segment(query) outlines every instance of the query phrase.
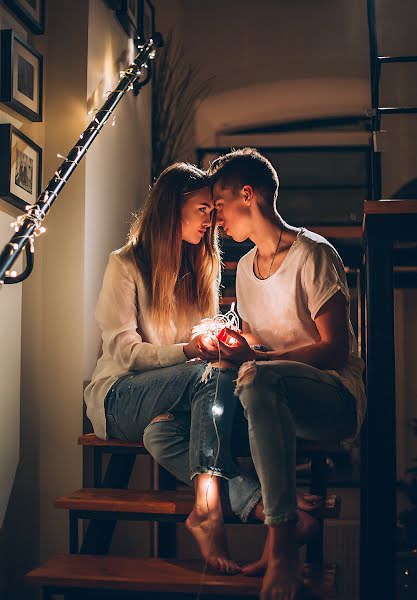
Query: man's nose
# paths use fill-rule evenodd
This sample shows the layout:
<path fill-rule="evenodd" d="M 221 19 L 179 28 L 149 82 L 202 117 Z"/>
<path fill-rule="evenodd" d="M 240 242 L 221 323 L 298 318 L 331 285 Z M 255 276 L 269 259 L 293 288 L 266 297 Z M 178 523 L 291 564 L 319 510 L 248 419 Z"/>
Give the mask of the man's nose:
<path fill-rule="evenodd" d="M 224 222 L 224 219 L 223 214 L 221 210 L 218 210 L 216 216 L 216 225 L 221 226 L 223 226 Z"/>

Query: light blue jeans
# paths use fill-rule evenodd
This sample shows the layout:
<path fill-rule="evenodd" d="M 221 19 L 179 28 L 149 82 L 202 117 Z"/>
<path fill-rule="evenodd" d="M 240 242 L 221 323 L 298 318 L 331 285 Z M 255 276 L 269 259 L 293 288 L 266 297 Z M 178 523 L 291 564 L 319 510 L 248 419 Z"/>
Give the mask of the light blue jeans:
<path fill-rule="evenodd" d="M 356 400 L 338 378 L 326 372 L 305 364 L 292 361 L 282 361 L 260 362 L 251 361 L 243 364 L 239 371 L 236 390 L 244 409 L 249 428 L 249 438 L 252 457 L 261 485 L 265 516 L 265 525 L 276 525 L 283 522 L 297 519 L 296 508 L 296 435 L 305 439 L 326 442 L 335 442 L 354 436 L 357 427 Z"/>
<path fill-rule="evenodd" d="M 245 521 L 261 497 L 260 482 L 240 471 L 232 456 L 232 433 L 236 419 L 236 413 L 242 412 L 239 401 L 234 393 L 237 369 L 214 369 L 211 377 L 205 384 L 201 379 L 208 363 L 201 361 L 193 361 L 179 365 L 157 369 L 142 373 L 132 372 L 120 378 L 109 391 L 105 399 L 105 408 L 108 436 L 129 441 L 143 440 L 145 447 L 156 461 L 181 481 L 190 485 L 194 475 L 211 472 L 225 478 L 225 495 L 233 512 Z M 238 437 L 247 438 L 247 427 L 242 419 Z M 216 396 L 216 406 L 221 413 L 214 416 L 217 432 L 213 422 L 213 404 Z"/>

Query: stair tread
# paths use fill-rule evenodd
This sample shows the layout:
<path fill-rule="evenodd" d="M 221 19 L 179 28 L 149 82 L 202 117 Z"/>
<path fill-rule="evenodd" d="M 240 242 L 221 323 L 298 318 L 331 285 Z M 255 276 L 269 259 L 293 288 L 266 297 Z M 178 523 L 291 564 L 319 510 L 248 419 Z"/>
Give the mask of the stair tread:
<path fill-rule="evenodd" d="M 30 584 L 61 588 L 103 589 L 181 593 L 198 593 L 202 580 L 202 574 L 204 565 L 202 561 L 186 561 L 162 559 L 115 556 L 74 555 L 59 555 L 52 558 L 42 565 L 26 574 L 26 579 Z M 204 577 L 202 590 L 204 594 L 220 594 L 234 596 L 258 596 L 262 579 L 255 577 L 246 577 L 240 574 L 229 576 L 212 574 L 208 569 Z M 311 565 L 305 565 L 304 570 L 305 587 L 313 593 L 315 598 L 333 598 L 335 594 L 335 586 L 336 566 L 332 564 L 323 567 L 320 571 L 312 569 Z"/>
<path fill-rule="evenodd" d="M 93 488 L 82 488 L 68 495 L 57 498 L 54 507 L 72 510 L 88 510 L 112 512 L 125 512 L 146 514 L 179 515 L 186 517 L 192 510 L 194 499 L 194 493 L 186 491 L 161 490 L 155 491 L 145 491 L 130 489 Z M 329 495 L 326 500 L 326 505 L 323 517 L 328 518 L 339 518 L 341 501 L 339 496 Z M 233 519 L 235 515 L 225 514 L 227 520 Z"/>
<path fill-rule="evenodd" d="M 94 433 L 90 433 L 79 436 L 78 441 L 79 445 L 87 446 L 108 447 L 142 448 L 144 449 L 143 441 L 130 442 L 113 438 L 105 440 L 99 439 Z M 346 451 L 337 443 L 328 444 L 297 438 L 297 452 L 301 452 L 305 454 L 317 452 L 342 453 L 346 453 Z M 236 299 L 230 297 L 222 299 L 227 303 Z"/>
<path fill-rule="evenodd" d="M 132 442 L 120 440 L 112 438 L 105 440 L 99 439 L 94 433 L 90 433 L 79 436 L 78 441 L 79 445 L 87 446 L 110 447 L 119 447 L 140 448 L 144 448 L 144 445 L 142 441 Z"/>

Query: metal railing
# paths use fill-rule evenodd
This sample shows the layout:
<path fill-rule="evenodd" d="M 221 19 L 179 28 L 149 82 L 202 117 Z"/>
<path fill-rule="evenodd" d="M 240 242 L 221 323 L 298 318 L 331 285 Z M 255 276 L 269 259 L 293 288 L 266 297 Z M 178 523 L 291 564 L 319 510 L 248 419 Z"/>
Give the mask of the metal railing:
<path fill-rule="evenodd" d="M 150 80 L 149 73 L 150 61 L 155 58 L 157 48 L 163 45 L 162 34 L 156 33 L 144 45 L 139 47 L 139 51 L 136 57 L 122 75 L 116 87 L 108 96 L 101 108 L 97 110 L 93 118 L 61 164 L 35 203 L 26 207 L 26 212 L 18 217 L 14 224 L 15 232 L 0 254 L 0 284 L 12 284 L 21 282 L 29 276 L 33 268 L 34 260 L 34 244 L 35 238 L 44 232 L 43 222 L 52 205 L 100 131 L 126 92 L 132 89 L 136 93 Z M 22 273 L 18 274 L 10 270 L 24 248 L 26 255 L 26 265 Z"/>

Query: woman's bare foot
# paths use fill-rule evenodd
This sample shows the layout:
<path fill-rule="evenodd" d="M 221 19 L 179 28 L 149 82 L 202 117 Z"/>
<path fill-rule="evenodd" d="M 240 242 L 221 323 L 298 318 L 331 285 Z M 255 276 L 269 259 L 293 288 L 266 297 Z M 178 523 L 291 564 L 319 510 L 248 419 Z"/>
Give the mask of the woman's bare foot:
<path fill-rule="evenodd" d="M 296 541 L 298 546 L 302 546 L 320 532 L 320 525 L 318 520 L 302 510 L 297 510 L 298 520 L 296 527 Z M 248 576 L 260 576 L 265 574 L 267 569 L 270 552 L 271 536 L 269 530 L 261 558 L 259 560 L 249 564 L 242 568 L 242 573 Z"/>
<path fill-rule="evenodd" d="M 193 535 L 199 546 L 202 555 L 209 565 L 217 571 L 228 574 L 234 574 L 241 571 L 240 567 L 235 562 L 230 559 L 227 546 L 227 541 L 222 514 L 200 514 L 194 509 L 186 520 L 186 526 L 189 532 Z"/>

